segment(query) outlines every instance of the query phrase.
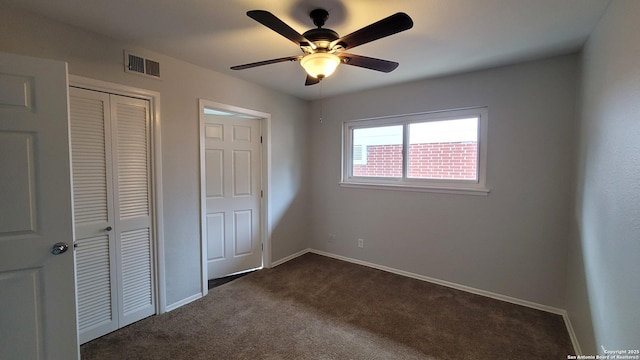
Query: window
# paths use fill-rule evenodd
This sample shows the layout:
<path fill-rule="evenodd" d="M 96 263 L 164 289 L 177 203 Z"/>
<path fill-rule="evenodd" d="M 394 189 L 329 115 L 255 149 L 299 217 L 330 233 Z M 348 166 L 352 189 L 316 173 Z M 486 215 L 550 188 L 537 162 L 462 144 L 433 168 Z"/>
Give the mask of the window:
<path fill-rule="evenodd" d="M 412 190 L 485 194 L 489 192 L 485 187 L 486 147 L 488 112 L 486 108 L 443 111 L 372 119 L 348 121 L 344 125 L 344 142 L 342 186 L 377 187 Z"/>
<path fill-rule="evenodd" d="M 354 145 L 353 150 L 353 164 L 358 165 L 366 165 L 367 161 L 367 150 L 366 145 L 358 144 L 360 145 Z"/>

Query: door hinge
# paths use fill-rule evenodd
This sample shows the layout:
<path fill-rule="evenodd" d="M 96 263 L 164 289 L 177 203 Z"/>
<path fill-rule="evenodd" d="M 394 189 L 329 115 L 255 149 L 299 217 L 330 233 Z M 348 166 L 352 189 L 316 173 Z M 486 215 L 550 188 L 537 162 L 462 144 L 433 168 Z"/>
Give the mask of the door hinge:
<path fill-rule="evenodd" d="M 260 195 L 262 199 L 263 195 L 263 190 L 261 190 L 261 195 Z"/>
<path fill-rule="evenodd" d="M 260 139 L 260 143 L 263 143 L 263 138 L 261 135 Z"/>

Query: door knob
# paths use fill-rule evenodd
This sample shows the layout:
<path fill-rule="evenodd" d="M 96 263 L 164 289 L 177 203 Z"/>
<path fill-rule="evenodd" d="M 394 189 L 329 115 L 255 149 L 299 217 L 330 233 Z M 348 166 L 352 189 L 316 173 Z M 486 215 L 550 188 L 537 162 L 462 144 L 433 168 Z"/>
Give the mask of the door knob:
<path fill-rule="evenodd" d="M 112 230 L 112 226 L 108 226 L 103 230 L 107 231 L 107 232 Z"/>
<path fill-rule="evenodd" d="M 66 243 L 62 242 L 57 242 L 59 243 L 54 244 L 51 250 L 51 253 L 55 255 L 58 255 L 63 253 L 67 251 L 68 250 L 68 246 Z"/>

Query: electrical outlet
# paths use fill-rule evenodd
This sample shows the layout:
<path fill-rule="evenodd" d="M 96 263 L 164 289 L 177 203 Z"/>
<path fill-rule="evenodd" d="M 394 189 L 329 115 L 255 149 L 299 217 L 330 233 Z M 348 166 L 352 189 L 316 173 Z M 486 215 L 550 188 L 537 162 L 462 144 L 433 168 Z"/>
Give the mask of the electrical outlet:
<path fill-rule="evenodd" d="M 328 236 L 328 242 L 330 242 L 331 243 L 336 241 L 336 235 L 334 234 L 329 233 Z"/>
<path fill-rule="evenodd" d="M 358 242 L 358 246 L 359 248 L 363 248 L 364 246 L 364 239 L 359 239 L 357 240 Z"/>

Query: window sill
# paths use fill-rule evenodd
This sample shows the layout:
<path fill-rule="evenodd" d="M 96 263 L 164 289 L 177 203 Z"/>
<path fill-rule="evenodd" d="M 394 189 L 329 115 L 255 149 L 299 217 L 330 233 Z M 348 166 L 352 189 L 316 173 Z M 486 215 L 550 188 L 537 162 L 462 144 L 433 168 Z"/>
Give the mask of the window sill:
<path fill-rule="evenodd" d="M 465 195 L 488 196 L 490 189 L 484 188 L 445 187 L 426 186 L 398 185 L 382 184 L 368 183 L 346 182 L 340 182 L 339 187 L 352 188 L 374 189 L 385 190 L 407 191 L 420 192 L 426 192 L 441 193 Z"/>

